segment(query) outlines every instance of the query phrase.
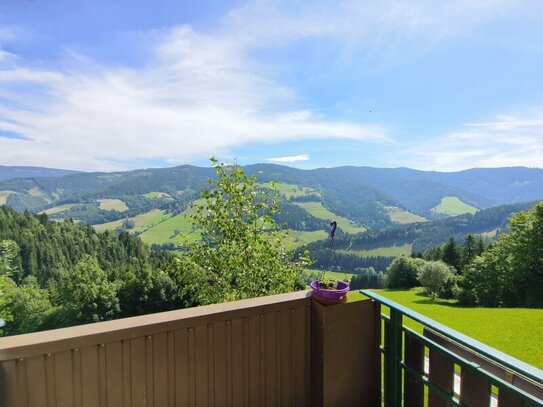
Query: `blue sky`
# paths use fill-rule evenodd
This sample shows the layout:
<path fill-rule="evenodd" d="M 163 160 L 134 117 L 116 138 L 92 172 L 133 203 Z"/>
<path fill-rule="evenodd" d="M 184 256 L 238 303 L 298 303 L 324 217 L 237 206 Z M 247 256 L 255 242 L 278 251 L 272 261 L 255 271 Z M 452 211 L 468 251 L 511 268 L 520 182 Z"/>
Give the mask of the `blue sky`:
<path fill-rule="evenodd" d="M 186 164 L 207 165 L 211 155 L 241 163 L 272 162 L 304 168 L 357 165 L 451 171 L 475 167 L 526 166 L 543 168 L 543 4 L 540 0 L 370 1 L 160 1 L 0 0 L 0 165 L 30 165 L 87 170 L 118 170 Z"/>

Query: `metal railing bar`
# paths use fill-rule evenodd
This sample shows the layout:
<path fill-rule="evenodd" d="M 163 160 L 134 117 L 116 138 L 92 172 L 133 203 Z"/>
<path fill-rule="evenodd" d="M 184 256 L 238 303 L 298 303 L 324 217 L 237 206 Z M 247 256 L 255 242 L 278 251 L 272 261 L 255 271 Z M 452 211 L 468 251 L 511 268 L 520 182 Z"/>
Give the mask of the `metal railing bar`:
<path fill-rule="evenodd" d="M 434 349 L 461 366 L 469 369 L 481 375 L 494 385 L 501 389 L 501 388 L 505 388 L 519 396 L 525 400 L 536 405 L 543 405 L 543 400 L 542 400 L 498 377 L 490 373 L 483 369 L 477 364 L 463 358 L 457 355 L 453 352 L 416 332 L 407 327 L 403 327 L 403 330 L 416 338 L 429 348 Z"/>
<path fill-rule="evenodd" d="M 461 406 L 460 400 L 453 395 L 449 394 L 448 392 L 444 390 L 437 384 L 433 382 L 425 375 L 419 372 L 407 365 L 402 360 L 400 366 L 414 376 L 417 380 L 421 382 L 430 389 L 434 391 L 442 398 L 446 401 L 453 404 L 455 406 Z"/>
<path fill-rule="evenodd" d="M 533 380 L 539 384 L 543 384 L 543 371 L 480 342 L 446 326 L 433 320 L 406 307 L 369 290 L 360 290 L 362 294 L 392 309 L 396 310 L 409 318 L 418 322 L 426 326 L 450 339 L 471 349 L 497 363 Z"/>

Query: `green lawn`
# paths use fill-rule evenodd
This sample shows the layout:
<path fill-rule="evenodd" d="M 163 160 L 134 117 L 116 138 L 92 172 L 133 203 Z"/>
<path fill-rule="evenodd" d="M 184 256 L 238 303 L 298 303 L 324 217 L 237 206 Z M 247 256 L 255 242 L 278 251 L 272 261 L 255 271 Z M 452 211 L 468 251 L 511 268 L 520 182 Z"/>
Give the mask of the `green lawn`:
<path fill-rule="evenodd" d="M 458 215 L 466 213 L 474 214 L 478 209 L 474 207 L 465 203 L 456 197 L 444 197 L 439 205 L 431 210 L 437 213 L 451 215 Z"/>
<path fill-rule="evenodd" d="M 358 233 L 367 230 L 363 227 L 354 225 L 350 220 L 344 217 L 338 215 L 330 211 L 323 206 L 321 202 L 297 202 L 296 204 L 308 211 L 312 215 L 318 218 L 329 220 L 335 220 L 338 224 L 338 228 L 345 232 L 350 233 Z"/>
<path fill-rule="evenodd" d="M 402 255 L 406 255 L 407 256 L 411 255 L 412 243 L 406 243 L 402 245 L 397 245 L 378 247 L 374 248 L 349 250 L 338 250 L 339 253 L 348 254 L 354 254 L 363 257 L 373 256 L 398 257 Z"/>
<path fill-rule="evenodd" d="M 535 366 L 543 369 L 543 353 L 540 348 L 543 343 L 543 309 L 499 308 L 467 308 L 456 306 L 453 301 L 439 300 L 433 301 L 422 294 L 421 289 L 411 290 L 373 290 L 390 299 L 424 315 L 512 356 Z M 365 297 L 357 291 L 349 294 L 349 300 L 359 300 Z M 407 325 L 420 331 L 420 324 L 408 320 Z"/>

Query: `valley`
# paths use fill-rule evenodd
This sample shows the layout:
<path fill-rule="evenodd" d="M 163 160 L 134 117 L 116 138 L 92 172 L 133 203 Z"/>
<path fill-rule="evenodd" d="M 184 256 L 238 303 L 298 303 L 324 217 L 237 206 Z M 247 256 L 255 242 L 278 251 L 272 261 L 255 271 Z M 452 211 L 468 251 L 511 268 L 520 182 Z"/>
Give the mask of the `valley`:
<path fill-rule="evenodd" d="M 326 246 L 328 223 L 332 219 L 338 221 L 337 263 L 352 269 L 358 260 L 384 268 L 394 257 L 420 252 L 434 245 L 442 244 L 452 235 L 461 241 L 468 232 L 487 240 L 494 238 L 504 225 L 509 214 L 526 207 L 517 203 L 519 199 L 543 198 L 543 171 L 535 169 L 470 170 L 459 173 L 437 173 L 402 169 L 381 169 L 365 167 L 343 167 L 305 171 L 278 165 L 258 164 L 244 167 L 248 174 L 257 176 L 261 187 L 275 190 L 281 197 L 282 214 L 277 217 L 278 224 L 289 231 L 287 246 L 293 249 L 301 249 L 306 246 L 318 256 Z M 209 168 L 182 166 L 173 168 L 140 170 L 114 173 L 70 173 L 66 176 L 6 179 L 0 182 L 0 203 L 22 210 L 46 214 L 52 219 L 72 218 L 77 223 L 92 225 L 96 231 L 126 231 L 140 237 L 145 243 L 171 249 L 180 246 L 182 239 L 195 239 L 199 237 L 187 217 L 191 212 L 190 205 L 199 198 L 199 191 L 206 187 L 208 177 L 213 176 Z M 495 171 L 509 174 L 504 178 L 510 186 L 497 183 L 490 189 L 488 179 L 495 179 Z M 500 205 L 513 205 L 510 209 L 493 210 Z M 511 188 L 517 189 L 513 199 L 507 191 Z M 468 183 L 471 170 L 475 176 Z M 462 185 L 469 185 L 469 190 L 462 189 Z M 482 186 L 475 192 L 477 182 Z"/>

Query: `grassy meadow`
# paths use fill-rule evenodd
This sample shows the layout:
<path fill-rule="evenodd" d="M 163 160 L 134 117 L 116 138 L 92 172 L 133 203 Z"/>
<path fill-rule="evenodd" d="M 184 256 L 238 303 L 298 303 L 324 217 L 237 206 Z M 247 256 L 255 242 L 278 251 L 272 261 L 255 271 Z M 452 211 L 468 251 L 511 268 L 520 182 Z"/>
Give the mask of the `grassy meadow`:
<path fill-rule="evenodd" d="M 543 353 L 540 348 L 543 341 L 543 309 L 501 308 L 470 308 L 457 306 L 453 300 L 431 299 L 423 294 L 422 289 L 418 288 L 410 290 L 373 290 L 377 293 L 452 328 L 492 347 L 539 368 L 543 368 Z M 367 297 L 356 291 L 349 294 L 349 300 L 359 300 Z M 408 319 L 406 325 L 421 332 L 421 325 Z M 384 311 L 388 311 L 385 306 Z"/>
<path fill-rule="evenodd" d="M 6 204 L 7 200 L 8 197 L 12 194 L 16 194 L 16 192 L 12 191 L 0 191 L 0 205 L 2 205 Z"/>
<path fill-rule="evenodd" d="M 289 229 L 287 238 L 286 243 L 287 247 L 291 249 L 298 247 L 311 242 L 327 238 L 327 232 L 322 230 L 312 231 L 302 231 Z"/>
<path fill-rule="evenodd" d="M 377 256 L 394 257 L 398 257 L 402 255 L 410 256 L 412 248 L 412 243 L 406 243 L 402 245 L 383 246 L 372 248 L 365 249 L 361 248 L 356 248 L 356 250 L 336 250 L 340 253 L 349 254 L 354 254 L 361 257 Z"/>
<path fill-rule="evenodd" d="M 344 217 L 338 215 L 330 211 L 323 206 L 321 202 L 297 202 L 296 204 L 308 211 L 312 215 L 318 218 L 329 220 L 336 220 L 338 224 L 338 228 L 348 233 L 358 233 L 367 230 L 363 227 L 354 225 L 350 220 Z"/>
<path fill-rule="evenodd" d="M 273 184 L 274 189 L 276 190 L 287 198 L 297 197 L 311 195 L 321 195 L 318 191 L 312 188 L 298 185 L 277 182 Z M 265 187 L 272 189 L 272 183 L 269 182 L 262 184 Z"/>
<path fill-rule="evenodd" d="M 474 207 L 465 203 L 456 197 L 444 197 L 439 205 L 432 209 L 434 212 L 453 216 L 462 214 L 469 213 L 474 214 L 478 209 Z"/>
<path fill-rule="evenodd" d="M 116 199 L 100 199 L 98 200 L 97 200 L 99 204 L 99 208 L 105 210 L 117 210 L 117 211 L 121 212 L 125 211 L 129 209 L 126 204 L 122 200 Z"/>
<path fill-rule="evenodd" d="M 57 206 L 45 210 L 38 213 L 41 214 L 47 214 L 48 216 L 66 211 L 75 206 L 77 205 L 75 204 L 65 204 Z"/>
<path fill-rule="evenodd" d="M 401 209 L 396 207 L 385 207 L 389 216 L 391 221 L 400 224 L 407 224 L 412 223 L 423 222 L 427 220 L 427 219 L 423 217 Z"/>
<path fill-rule="evenodd" d="M 163 192 L 153 191 L 155 192 L 150 192 L 146 194 L 143 195 L 144 197 L 149 199 L 166 198 L 170 198 L 172 197 L 168 194 L 164 192 Z"/>

